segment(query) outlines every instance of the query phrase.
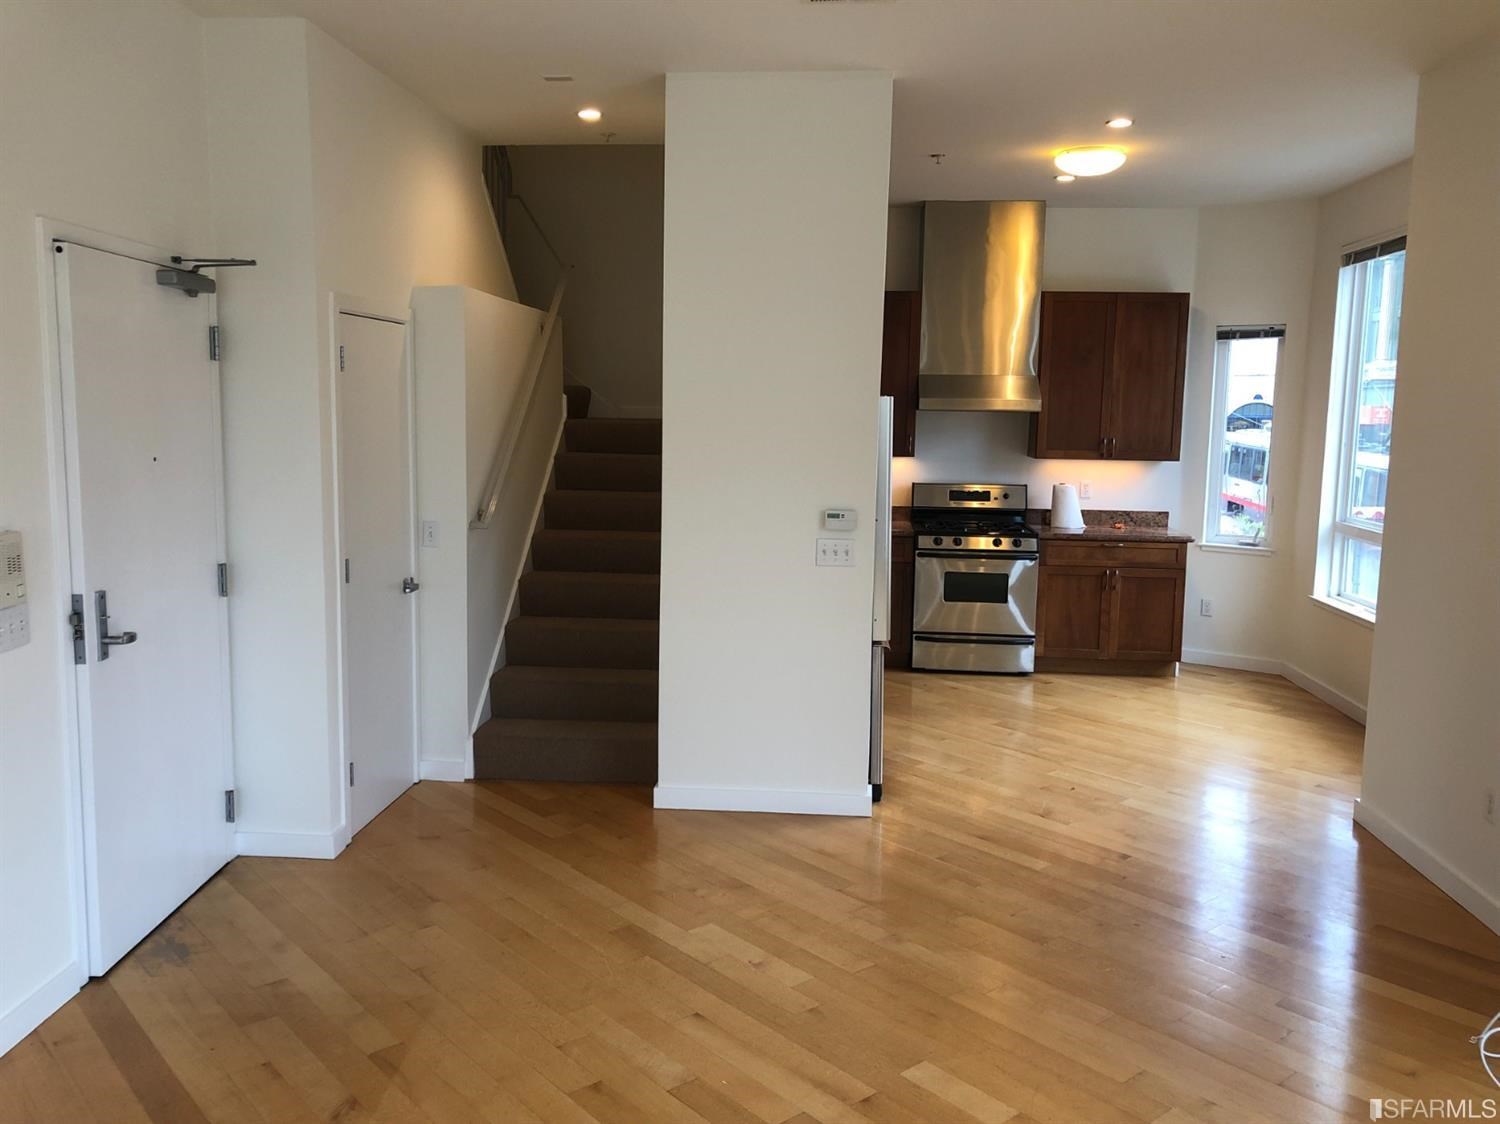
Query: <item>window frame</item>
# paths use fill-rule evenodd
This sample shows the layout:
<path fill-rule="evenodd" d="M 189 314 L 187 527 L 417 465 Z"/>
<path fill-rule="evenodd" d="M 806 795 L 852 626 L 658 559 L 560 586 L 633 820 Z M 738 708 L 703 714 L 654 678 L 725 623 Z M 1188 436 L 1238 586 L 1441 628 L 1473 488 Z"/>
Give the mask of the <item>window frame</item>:
<path fill-rule="evenodd" d="M 1330 392 L 1330 419 L 1325 460 L 1325 477 L 1331 475 L 1332 491 L 1325 498 L 1319 563 L 1314 597 L 1371 623 L 1377 618 L 1378 580 L 1375 600 L 1364 598 L 1343 588 L 1355 543 L 1383 549 L 1383 523 L 1347 517 L 1359 449 L 1359 420 L 1365 311 L 1370 269 L 1360 269 L 1349 275 L 1346 270 L 1384 257 L 1407 252 L 1404 232 L 1344 253 L 1340 268 L 1336 305 Z M 1399 326 L 1396 345 L 1399 357 Z"/>
<path fill-rule="evenodd" d="M 1273 553 L 1275 494 L 1275 446 L 1274 419 L 1266 447 L 1265 489 L 1266 501 L 1262 536 L 1257 540 L 1248 540 L 1242 535 L 1226 535 L 1218 530 L 1220 498 L 1227 469 L 1226 458 L 1227 448 L 1225 424 L 1230 406 L 1228 401 L 1229 387 L 1228 352 L 1237 338 L 1274 338 L 1278 341 L 1273 372 L 1273 420 L 1275 384 L 1280 382 L 1286 345 L 1284 324 L 1218 325 L 1215 330 L 1213 386 L 1211 398 L 1210 443 L 1204 513 L 1204 530 L 1201 548 L 1263 554 Z"/>

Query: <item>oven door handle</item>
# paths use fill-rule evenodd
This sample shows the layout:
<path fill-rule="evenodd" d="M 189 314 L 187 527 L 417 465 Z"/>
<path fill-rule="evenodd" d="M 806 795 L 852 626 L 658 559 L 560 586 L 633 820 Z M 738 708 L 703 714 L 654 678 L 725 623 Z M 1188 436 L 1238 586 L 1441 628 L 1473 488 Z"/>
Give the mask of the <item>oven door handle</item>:
<path fill-rule="evenodd" d="M 1017 551 L 1003 552 L 999 551 L 989 552 L 978 552 L 924 549 L 915 551 L 915 558 L 959 558 L 977 561 L 1039 561 L 1039 552 Z"/>

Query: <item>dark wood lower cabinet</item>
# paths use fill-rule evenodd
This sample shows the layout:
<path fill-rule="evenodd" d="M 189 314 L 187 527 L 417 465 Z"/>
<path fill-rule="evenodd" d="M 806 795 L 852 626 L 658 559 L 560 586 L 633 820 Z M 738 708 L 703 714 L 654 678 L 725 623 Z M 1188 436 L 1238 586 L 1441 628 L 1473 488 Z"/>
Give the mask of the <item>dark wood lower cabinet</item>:
<path fill-rule="evenodd" d="M 1108 644 L 1107 615 L 1107 585 L 1110 571 L 1100 566 L 1060 565 L 1042 565 L 1039 571 L 1038 600 L 1038 654 L 1071 659 L 1102 659 L 1106 657 Z"/>
<path fill-rule="evenodd" d="M 1185 589 L 1186 544 L 1113 542 L 1043 542 L 1039 576 L 1038 599 L 1038 670 L 1061 669 L 1078 661 L 1097 661 L 1100 670 L 1167 664 L 1180 660 Z"/>

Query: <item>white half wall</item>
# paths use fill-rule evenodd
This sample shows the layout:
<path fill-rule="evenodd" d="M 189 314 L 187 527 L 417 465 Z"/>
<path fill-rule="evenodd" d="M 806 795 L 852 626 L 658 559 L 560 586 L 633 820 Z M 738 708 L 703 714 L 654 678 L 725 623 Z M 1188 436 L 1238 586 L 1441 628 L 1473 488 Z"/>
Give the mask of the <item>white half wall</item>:
<path fill-rule="evenodd" d="M 471 288 L 421 287 L 413 291 L 417 432 L 418 520 L 436 524 L 437 545 L 418 549 L 421 595 L 419 651 L 419 714 L 422 775 L 428 779 L 463 780 L 470 767 L 470 736 L 509 607 L 509 601 L 529 548 L 531 521 L 550 473 L 551 457 L 563 415 L 560 324 L 555 330 L 530 413 L 521 419 L 521 433 L 495 514 L 488 527 L 471 529 L 500 436 L 525 407 L 523 380 L 545 313 Z"/>
<path fill-rule="evenodd" d="M 209 244 L 208 167 L 199 18 L 177 2 L 148 0 L 127 5 L 108 0 L 14 0 L 0 5 L 0 282 L 0 528 L 22 531 L 32 617 L 31 643 L 0 656 L 0 1054 L 71 997 L 87 976 L 81 949 L 81 896 L 76 749 L 71 731 L 72 661 L 60 626 L 68 595 L 59 447 L 49 442 L 49 420 L 58 410 L 40 297 L 53 265 L 38 236 L 40 215 L 186 254 L 205 252 Z"/>
<path fill-rule="evenodd" d="M 1495 930 L 1500 933 L 1500 832 L 1493 803 L 1500 798 L 1500 714 L 1493 702 L 1500 670 L 1500 596 L 1496 584 L 1500 547 L 1500 519 L 1489 501 L 1500 478 L 1500 448 L 1493 431 L 1500 409 L 1492 322 L 1500 301 L 1500 127 L 1492 110 L 1500 103 L 1500 40 L 1426 73 L 1421 80 L 1411 181 L 1411 207 L 1378 627 L 1375 632 L 1360 822 Z"/>
<path fill-rule="evenodd" d="M 664 421 L 659 805 L 717 807 L 725 790 L 735 790 L 746 810 L 779 810 L 813 792 L 826 798 L 802 811 L 868 814 L 868 755 L 876 431 L 893 79 L 886 73 L 669 74 L 667 82 L 663 359 Z M 859 511 L 852 568 L 814 566 L 821 510 L 837 505 Z"/>

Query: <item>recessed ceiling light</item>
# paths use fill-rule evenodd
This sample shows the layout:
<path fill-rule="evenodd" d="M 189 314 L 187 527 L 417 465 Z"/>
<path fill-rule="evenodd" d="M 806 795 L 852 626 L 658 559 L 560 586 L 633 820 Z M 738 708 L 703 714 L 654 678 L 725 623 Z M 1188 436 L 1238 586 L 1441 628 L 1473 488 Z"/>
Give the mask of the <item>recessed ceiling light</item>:
<path fill-rule="evenodd" d="M 1126 162 L 1126 154 L 1122 149 L 1109 146 L 1087 146 L 1062 150 L 1055 155 L 1054 163 L 1061 172 L 1077 176 L 1094 176 L 1107 174 L 1116 170 Z"/>
<path fill-rule="evenodd" d="M 1076 177 L 1075 175 L 1065 173 L 1054 176 L 1055 182 L 1064 183 L 1070 183 L 1075 181 Z"/>
<path fill-rule="evenodd" d="M 586 107 L 578 110 L 577 115 L 580 120 L 586 123 L 598 123 L 602 118 L 602 111 L 594 107 Z"/>
<path fill-rule="evenodd" d="M 1106 121 L 1106 126 L 1115 129 L 1122 129 L 1131 127 L 1134 124 L 1133 119 L 1127 116 L 1117 116 Z"/>

